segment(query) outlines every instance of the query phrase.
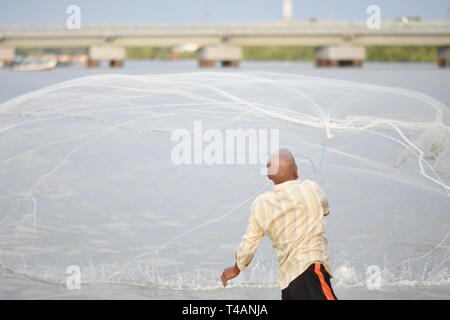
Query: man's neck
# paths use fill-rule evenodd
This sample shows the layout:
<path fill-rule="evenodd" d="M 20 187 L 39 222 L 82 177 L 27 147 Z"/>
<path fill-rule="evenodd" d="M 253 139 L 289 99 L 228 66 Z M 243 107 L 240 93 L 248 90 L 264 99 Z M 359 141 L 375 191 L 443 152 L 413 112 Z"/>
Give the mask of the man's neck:
<path fill-rule="evenodd" d="M 290 181 L 294 181 L 298 179 L 299 178 L 291 178 L 293 179 L 289 179 L 279 182 L 275 182 L 274 180 L 274 184 L 276 185 L 286 182 Z"/>

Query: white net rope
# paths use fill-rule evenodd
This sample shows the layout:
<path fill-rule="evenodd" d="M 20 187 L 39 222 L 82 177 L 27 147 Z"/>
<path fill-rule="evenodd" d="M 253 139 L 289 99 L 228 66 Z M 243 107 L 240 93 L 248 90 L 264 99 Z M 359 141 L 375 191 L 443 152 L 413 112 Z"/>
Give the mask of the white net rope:
<path fill-rule="evenodd" d="M 312 77 L 271 73 L 198 73 L 162 75 L 133 75 L 111 74 L 78 78 L 29 93 L 0 104 L 0 263 L 5 270 L 59 283 L 65 282 L 67 265 L 79 265 L 82 271 L 82 282 L 124 283 L 175 288 L 220 288 L 219 275 L 223 268 L 233 262 L 233 252 L 245 230 L 251 203 L 255 195 L 271 188 L 266 177 L 259 175 L 260 165 L 218 164 L 175 164 L 170 157 L 174 144 L 170 134 L 181 128 L 192 131 L 195 122 L 201 122 L 204 129 L 279 129 L 280 146 L 293 151 L 299 165 L 301 177 L 316 180 L 330 197 L 331 213 L 327 220 L 328 239 L 335 279 L 339 285 L 365 285 L 368 265 L 380 265 L 384 285 L 450 285 L 449 238 L 450 115 L 447 106 L 424 94 L 409 90 Z M 235 281 L 236 285 L 276 285 L 276 259 L 267 241 L 258 250 L 252 269 Z"/>

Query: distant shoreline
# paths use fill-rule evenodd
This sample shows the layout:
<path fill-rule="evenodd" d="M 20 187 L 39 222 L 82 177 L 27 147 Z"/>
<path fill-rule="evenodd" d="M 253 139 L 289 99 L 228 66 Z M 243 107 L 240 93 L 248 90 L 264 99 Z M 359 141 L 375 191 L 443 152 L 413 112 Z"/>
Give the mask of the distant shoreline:
<path fill-rule="evenodd" d="M 366 46 L 367 57 L 365 61 L 372 62 L 437 62 L 437 46 Z M 243 46 L 243 61 L 313 61 L 315 47 L 287 46 L 247 47 Z M 127 47 L 127 60 L 172 60 L 171 47 Z M 17 55 L 56 54 L 65 54 L 72 55 L 88 53 L 88 48 L 81 47 L 79 48 L 17 48 Z M 181 52 L 177 54 L 177 60 L 191 60 L 196 59 L 197 52 Z"/>

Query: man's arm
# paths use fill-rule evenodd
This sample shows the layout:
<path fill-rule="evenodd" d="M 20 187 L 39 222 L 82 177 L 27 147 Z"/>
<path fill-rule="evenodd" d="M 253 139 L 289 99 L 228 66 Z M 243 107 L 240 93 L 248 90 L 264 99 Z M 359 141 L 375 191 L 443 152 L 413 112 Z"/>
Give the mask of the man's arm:
<path fill-rule="evenodd" d="M 324 215 L 325 216 L 327 216 L 330 212 L 329 204 L 328 199 L 325 193 L 320 187 L 317 183 L 313 182 L 314 188 L 315 186 L 316 193 L 321 204 L 323 209 Z"/>
<path fill-rule="evenodd" d="M 250 264 L 254 256 L 256 250 L 260 242 L 264 236 L 264 231 L 259 224 L 256 218 L 257 213 L 262 211 L 261 202 L 256 199 L 252 206 L 252 211 L 249 220 L 248 227 L 246 233 L 243 237 L 235 253 L 235 259 L 237 265 L 241 271 L 247 268 Z"/>
<path fill-rule="evenodd" d="M 240 271 L 246 269 L 250 264 L 252 260 L 256 250 L 260 242 L 264 236 L 264 231 L 259 224 L 256 218 L 256 213 L 261 210 L 261 205 L 257 198 L 253 203 L 252 207 L 252 211 L 250 216 L 246 234 L 243 236 L 241 241 L 235 253 L 235 265 L 231 267 L 225 269 L 223 273 L 221 278 L 224 286 L 227 286 L 227 281 L 232 279 L 239 275 Z"/>

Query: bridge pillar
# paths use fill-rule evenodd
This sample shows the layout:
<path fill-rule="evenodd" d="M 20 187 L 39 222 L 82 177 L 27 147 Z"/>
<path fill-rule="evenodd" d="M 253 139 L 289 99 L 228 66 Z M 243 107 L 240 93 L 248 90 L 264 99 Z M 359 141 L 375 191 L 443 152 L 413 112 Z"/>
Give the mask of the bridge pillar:
<path fill-rule="evenodd" d="M 98 47 L 91 47 L 89 50 L 89 57 L 87 65 L 89 67 L 99 67 L 101 61 L 106 60 L 110 62 L 110 67 L 122 67 L 126 56 L 126 52 L 125 48 L 121 47 L 107 46 L 100 46 Z"/>
<path fill-rule="evenodd" d="M 450 67 L 450 46 L 445 46 L 447 47 L 440 47 L 438 50 L 438 66 L 442 68 L 449 67 Z"/>
<path fill-rule="evenodd" d="M 7 47 L 0 47 L 0 64 L 5 68 L 9 67 L 13 62 L 15 58 L 15 48 Z"/>
<path fill-rule="evenodd" d="M 199 67 L 214 67 L 216 62 L 220 60 L 222 67 L 238 67 L 242 56 L 242 51 L 240 47 L 222 46 L 205 46 L 198 51 L 198 55 Z"/>
<path fill-rule="evenodd" d="M 366 52 L 364 47 L 342 46 L 329 46 L 327 47 L 321 47 L 316 49 L 315 56 L 315 61 L 316 67 L 361 67 L 366 56 Z"/>

